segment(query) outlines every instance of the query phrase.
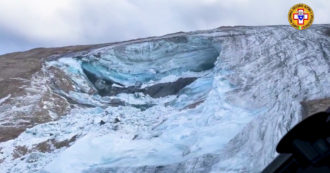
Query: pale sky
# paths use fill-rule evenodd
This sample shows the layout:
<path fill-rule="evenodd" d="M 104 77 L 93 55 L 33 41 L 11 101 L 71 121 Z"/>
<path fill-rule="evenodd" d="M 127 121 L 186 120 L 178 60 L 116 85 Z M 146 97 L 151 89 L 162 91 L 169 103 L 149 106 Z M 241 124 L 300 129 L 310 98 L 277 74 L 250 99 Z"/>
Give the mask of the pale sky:
<path fill-rule="evenodd" d="M 21 51 L 37 47 L 47 47 L 71 45 L 104 43 L 108 42 L 121 41 L 138 38 L 152 36 L 157 36 L 180 31 L 191 31 L 203 29 L 212 29 L 220 26 L 249 25 L 274 25 L 283 24 L 288 25 L 287 16 L 289 9 L 297 3 L 305 3 L 313 9 L 315 18 L 313 24 L 330 24 L 330 0 L 0 0 L 0 54 L 17 51 Z"/>

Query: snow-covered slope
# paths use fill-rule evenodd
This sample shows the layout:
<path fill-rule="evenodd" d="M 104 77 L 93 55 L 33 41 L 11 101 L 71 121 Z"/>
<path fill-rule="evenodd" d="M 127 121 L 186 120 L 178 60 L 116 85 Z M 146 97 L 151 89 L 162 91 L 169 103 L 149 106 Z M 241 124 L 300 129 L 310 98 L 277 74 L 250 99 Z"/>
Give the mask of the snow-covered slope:
<path fill-rule="evenodd" d="M 39 99 L 38 105 L 49 115 L 50 120 L 27 129 L 15 139 L 0 143 L 0 172 L 125 172 L 259 172 L 276 156 L 275 147 L 280 138 L 294 125 L 301 120 L 302 109 L 301 102 L 306 100 L 330 97 L 330 39 L 329 35 L 330 25 L 314 25 L 309 30 L 299 31 L 287 26 L 249 27 L 224 27 L 212 30 L 173 34 L 165 36 L 114 44 L 84 52 L 78 52 L 46 59 L 40 72 L 36 73 L 26 90 L 30 91 L 29 97 L 16 99 L 33 104 Z M 8 116 L 18 110 L 33 111 L 22 102 L 10 110 L 7 100 L 11 95 L 0 99 L 0 119 L 3 124 L 9 121 Z M 62 104 L 62 110 L 55 106 Z"/>

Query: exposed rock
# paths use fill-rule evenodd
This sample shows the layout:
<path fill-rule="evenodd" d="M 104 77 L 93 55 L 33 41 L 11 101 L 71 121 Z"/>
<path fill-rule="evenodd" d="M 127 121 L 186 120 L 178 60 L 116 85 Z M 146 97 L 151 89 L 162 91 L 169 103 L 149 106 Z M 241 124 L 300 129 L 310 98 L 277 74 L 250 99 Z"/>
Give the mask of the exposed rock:
<path fill-rule="evenodd" d="M 50 152 L 52 151 L 52 145 L 50 141 L 44 141 L 46 142 L 39 143 L 35 148 L 39 151 L 43 153 Z"/>
<path fill-rule="evenodd" d="M 190 77 L 192 78 L 179 78 L 177 81 L 168 83 L 162 83 L 147 87 L 142 90 L 147 94 L 154 98 L 158 98 L 163 97 L 170 95 L 174 95 L 178 93 L 181 89 L 195 81 L 198 78 L 194 77 Z"/>
<path fill-rule="evenodd" d="M 35 105 L 34 111 L 31 122 L 34 124 L 38 124 L 48 122 L 53 120 L 57 120 L 60 116 L 65 115 L 70 111 L 70 105 L 65 98 L 62 97 L 54 93 L 46 92 L 42 97 L 37 105 Z"/>
<path fill-rule="evenodd" d="M 126 104 L 125 102 L 119 99 L 111 99 L 111 100 L 109 104 L 114 107 L 123 106 Z"/>
<path fill-rule="evenodd" d="M 16 138 L 18 135 L 24 131 L 26 127 L 21 127 L 9 126 L 5 127 L 7 126 L 0 126 L 0 142 L 2 142 L 12 139 Z M 27 127 L 29 127 L 28 125 Z"/>
<path fill-rule="evenodd" d="M 102 119 L 99 124 L 102 125 L 106 124 L 105 123 Z"/>
<path fill-rule="evenodd" d="M 70 139 L 62 141 L 57 141 L 54 139 L 51 140 L 51 142 L 55 147 L 57 149 L 70 146 L 70 145 L 78 139 L 78 138 L 77 134 L 76 136 L 74 136 Z"/>
<path fill-rule="evenodd" d="M 121 120 L 117 117 L 114 119 L 114 123 L 119 123 L 120 121 Z"/>
<path fill-rule="evenodd" d="M 74 136 L 70 139 L 62 141 L 58 141 L 55 139 L 50 139 L 33 146 L 32 148 L 29 148 L 25 146 L 15 146 L 15 148 L 13 154 L 13 159 L 21 158 L 22 157 L 33 152 L 49 153 L 57 149 L 59 149 L 65 147 L 69 147 L 72 143 L 76 141 L 77 137 L 78 136 Z"/>
<path fill-rule="evenodd" d="M 52 81 L 54 89 L 61 90 L 67 93 L 70 91 L 74 91 L 74 87 L 73 89 L 74 84 L 73 83 L 70 79 L 64 72 L 59 69 L 54 67 L 50 67 L 48 70 L 51 75 L 52 73 L 51 83 Z"/>
<path fill-rule="evenodd" d="M 21 157 L 27 154 L 28 152 L 28 148 L 25 146 L 16 146 L 13 154 L 13 159 L 16 159 Z"/>

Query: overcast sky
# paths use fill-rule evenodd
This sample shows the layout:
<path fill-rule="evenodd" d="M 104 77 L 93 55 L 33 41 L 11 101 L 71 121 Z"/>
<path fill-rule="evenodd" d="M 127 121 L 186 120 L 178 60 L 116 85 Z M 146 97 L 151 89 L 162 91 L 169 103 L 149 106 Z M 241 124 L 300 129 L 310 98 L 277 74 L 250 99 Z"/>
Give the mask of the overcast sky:
<path fill-rule="evenodd" d="M 204 29 L 211 29 L 221 26 L 232 25 L 267 25 L 288 24 L 287 15 L 290 7 L 299 2 L 308 4 L 312 7 L 315 17 L 314 22 L 319 24 L 330 23 L 330 0 L 0 0 L 0 54 L 16 51 L 20 51 L 38 47 L 46 47 L 85 44 L 90 44 L 119 41 L 150 36 L 156 36 L 181 31 L 190 31 Z"/>

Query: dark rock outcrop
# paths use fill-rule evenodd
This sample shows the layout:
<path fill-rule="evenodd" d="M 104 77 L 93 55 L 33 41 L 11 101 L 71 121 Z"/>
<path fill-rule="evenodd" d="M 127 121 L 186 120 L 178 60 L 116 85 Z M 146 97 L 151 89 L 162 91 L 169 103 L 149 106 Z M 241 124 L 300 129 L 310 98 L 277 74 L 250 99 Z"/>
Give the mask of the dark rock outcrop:
<path fill-rule="evenodd" d="M 195 81 L 198 78 L 194 77 L 189 77 L 191 78 L 180 78 L 176 81 L 175 82 L 163 83 L 157 84 L 143 89 L 143 92 L 149 95 L 154 98 L 164 97 L 170 95 L 174 95 L 178 93 L 181 89 Z"/>
<path fill-rule="evenodd" d="M 86 75 L 90 82 L 94 84 L 95 88 L 98 90 L 98 94 L 102 96 L 113 96 L 121 93 L 125 93 L 129 94 L 141 92 L 150 96 L 154 98 L 158 98 L 176 94 L 182 89 L 193 82 L 197 79 L 196 77 L 180 78 L 177 80 L 173 82 L 161 83 L 146 87 L 147 88 L 142 88 L 141 89 L 139 85 L 126 87 L 119 83 L 111 80 L 98 77 L 98 76 L 91 72 L 83 68 L 83 71 Z"/>

